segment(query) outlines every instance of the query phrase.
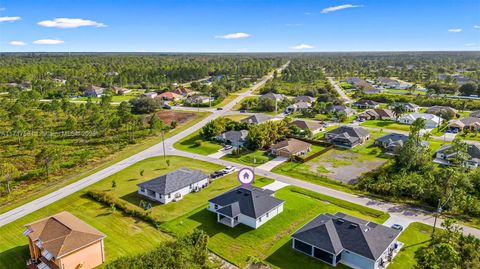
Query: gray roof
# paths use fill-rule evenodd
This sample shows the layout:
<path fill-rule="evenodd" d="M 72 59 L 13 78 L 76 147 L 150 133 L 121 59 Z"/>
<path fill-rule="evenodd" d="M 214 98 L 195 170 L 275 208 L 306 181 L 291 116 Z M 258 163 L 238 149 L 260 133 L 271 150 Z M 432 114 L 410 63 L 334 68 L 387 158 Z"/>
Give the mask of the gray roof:
<path fill-rule="evenodd" d="M 473 159 L 480 159 L 480 147 L 479 145 L 471 144 L 469 146 L 468 144 L 467 152 L 471 157 Z M 449 144 L 443 146 L 436 151 L 436 153 L 445 153 L 449 154 L 450 157 L 454 155 L 455 153 L 449 151 L 452 146 L 453 145 Z"/>
<path fill-rule="evenodd" d="M 266 98 L 276 101 L 274 100 L 281 101 L 286 98 L 285 97 L 285 96 L 281 94 L 278 94 L 270 92 L 268 93 L 267 93 L 261 96 L 260 98 Z"/>
<path fill-rule="evenodd" d="M 223 207 L 228 207 L 225 209 L 221 208 L 216 212 L 230 216 L 234 216 L 238 215 L 237 209 L 242 214 L 256 219 L 284 203 L 284 201 L 272 196 L 273 192 L 250 186 L 251 187 L 238 187 L 231 190 L 208 201 Z"/>
<path fill-rule="evenodd" d="M 298 96 L 294 98 L 294 102 L 296 103 L 301 102 L 306 102 L 311 103 L 315 101 L 315 98 L 310 96 Z"/>
<path fill-rule="evenodd" d="M 267 115 L 261 114 L 256 114 L 244 119 L 242 119 L 241 122 L 244 123 L 244 122 L 254 124 L 259 124 L 270 120 L 274 118 L 272 117 Z"/>
<path fill-rule="evenodd" d="M 480 110 L 476 110 L 478 111 L 473 111 L 470 113 L 470 117 L 475 117 L 480 118 Z"/>
<path fill-rule="evenodd" d="M 325 133 L 329 135 L 333 135 L 342 136 L 340 135 L 351 137 L 363 138 L 368 137 L 370 133 L 367 129 L 361 127 L 355 126 L 342 126 Z"/>
<path fill-rule="evenodd" d="M 200 170 L 192 170 L 185 168 L 181 168 L 174 171 L 163 175 L 145 182 L 138 184 L 137 186 L 162 194 L 168 194 L 179 190 L 189 185 L 200 181 L 209 177 Z"/>
<path fill-rule="evenodd" d="M 381 225 L 341 213 L 336 213 L 335 215 L 329 214 L 321 214 L 295 232 L 292 237 L 326 251 L 331 253 L 337 255 L 344 249 L 373 260 L 377 260 L 390 245 L 399 235 L 400 231 Z"/>
<path fill-rule="evenodd" d="M 244 130 L 236 131 L 232 130 L 223 133 L 217 136 L 216 139 L 228 141 L 237 142 L 244 141 L 248 135 L 248 130 Z"/>
<path fill-rule="evenodd" d="M 361 99 L 363 100 L 359 100 L 354 103 L 354 105 L 366 105 L 375 106 L 379 104 L 378 102 L 371 100 Z"/>
<path fill-rule="evenodd" d="M 392 143 L 393 142 L 400 142 L 398 141 L 406 142 L 409 138 L 407 135 L 395 133 L 390 133 L 376 139 L 376 141 Z"/>
<path fill-rule="evenodd" d="M 319 122 L 308 121 L 300 120 L 295 120 L 287 124 L 287 126 L 291 126 L 294 125 L 303 130 L 307 129 L 311 131 L 315 131 L 320 129 L 323 128 L 323 124 Z"/>

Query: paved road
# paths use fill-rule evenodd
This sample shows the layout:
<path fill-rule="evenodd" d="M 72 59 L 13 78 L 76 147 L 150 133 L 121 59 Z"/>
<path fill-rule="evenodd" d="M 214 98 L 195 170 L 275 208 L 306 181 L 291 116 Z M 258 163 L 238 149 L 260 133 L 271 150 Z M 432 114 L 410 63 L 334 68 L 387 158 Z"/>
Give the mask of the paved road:
<path fill-rule="evenodd" d="M 163 144 L 159 143 L 145 150 L 125 159 L 102 170 L 71 184 L 37 199 L 4 213 L 0 215 L 0 227 L 14 221 L 35 211 L 78 191 L 122 170 L 131 165 L 150 157 L 163 155 Z M 268 80 L 274 77 L 269 75 L 253 86 L 250 90 L 238 95 L 233 101 L 223 107 L 223 110 L 214 110 L 214 112 L 201 121 L 169 138 L 165 139 L 165 144 L 166 152 L 170 154 L 174 143 L 180 140 L 201 128 L 208 122 L 225 114 L 238 102 L 263 85 Z M 278 69 L 283 70 L 289 63 Z"/>
<path fill-rule="evenodd" d="M 332 77 L 327 77 L 327 78 L 337 92 L 341 98 L 345 103 L 350 103 L 352 102 L 351 98 L 347 95 L 346 94 L 336 82 L 334 78 Z"/>
<path fill-rule="evenodd" d="M 434 218 L 432 214 L 421 209 L 412 207 L 407 205 L 385 202 L 362 196 L 343 192 L 325 187 L 305 181 L 282 175 L 261 169 L 257 167 L 254 170 L 255 174 L 273 179 L 286 184 L 296 186 L 307 189 L 340 199 L 386 212 L 388 212 L 391 216 L 389 222 L 404 224 L 415 222 L 419 222 L 433 226 Z M 232 165 L 241 168 L 247 167 L 247 166 L 232 162 L 220 159 L 215 159 L 210 157 L 187 152 L 180 151 L 172 148 L 168 154 L 191 158 L 208 162 L 212 162 L 226 166 Z M 467 226 L 462 225 L 463 231 L 466 234 L 471 234 L 480 239 L 480 230 Z M 441 218 L 437 223 L 438 224 L 442 222 Z"/>

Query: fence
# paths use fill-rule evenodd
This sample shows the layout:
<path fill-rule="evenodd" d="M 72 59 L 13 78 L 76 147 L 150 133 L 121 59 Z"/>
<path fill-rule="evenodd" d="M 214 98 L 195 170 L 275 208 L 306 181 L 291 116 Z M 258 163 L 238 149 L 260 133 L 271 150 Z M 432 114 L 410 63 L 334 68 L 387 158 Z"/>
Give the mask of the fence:
<path fill-rule="evenodd" d="M 304 163 L 325 153 L 334 148 L 334 145 L 326 141 L 322 141 L 309 139 L 306 138 L 292 137 L 293 138 L 312 144 L 321 146 L 325 146 L 325 148 L 309 156 L 304 158 L 299 156 L 294 156 L 296 155 L 291 156 L 291 160 L 297 162 Z"/>

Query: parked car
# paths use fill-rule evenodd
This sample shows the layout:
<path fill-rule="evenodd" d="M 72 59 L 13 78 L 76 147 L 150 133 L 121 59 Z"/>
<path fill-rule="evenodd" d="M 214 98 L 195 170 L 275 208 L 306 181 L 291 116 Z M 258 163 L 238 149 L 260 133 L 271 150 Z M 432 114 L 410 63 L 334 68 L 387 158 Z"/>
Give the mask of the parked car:
<path fill-rule="evenodd" d="M 402 230 L 404 229 L 402 225 L 398 224 L 394 224 L 390 227 L 392 228 L 400 231 L 404 231 Z"/>
<path fill-rule="evenodd" d="M 171 106 L 167 104 L 165 104 L 161 107 L 164 109 L 171 109 Z"/>
<path fill-rule="evenodd" d="M 226 173 L 230 173 L 235 171 L 236 169 L 236 167 L 232 166 L 228 166 L 226 167 L 221 171 L 224 171 Z"/>
<path fill-rule="evenodd" d="M 230 145 L 226 145 L 224 148 L 224 150 L 229 150 L 233 148 L 234 147 Z"/>
<path fill-rule="evenodd" d="M 238 112 L 242 113 L 246 113 L 246 110 L 243 109 Z"/>
<path fill-rule="evenodd" d="M 219 107 L 215 110 L 223 110 L 223 108 L 221 107 Z"/>
<path fill-rule="evenodd" d="M 215 179 L 222 176 L 226 174 L 223 170 L 219 170 L 221 171 L 215 171 L 214 173 L 210 174 L 210 178 L 213 179 Z"/>

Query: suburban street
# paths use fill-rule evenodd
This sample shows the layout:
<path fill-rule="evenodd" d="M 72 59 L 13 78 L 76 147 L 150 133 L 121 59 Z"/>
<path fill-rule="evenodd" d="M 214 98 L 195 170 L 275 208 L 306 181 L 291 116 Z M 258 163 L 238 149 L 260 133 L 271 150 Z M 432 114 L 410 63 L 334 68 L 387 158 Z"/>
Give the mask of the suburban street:
<path fill-rule="evenodd" d="M 408 206 L 376 200 L 368 197 L 342 192 L 290 177 L 274 173 L 257 167 L 253 171 L 258 175 L 270 178 L 285 184 L 296 186 L 318 192 L 326 195 L 383 211 L 388 212 L 391 216 L 386 224 L 397 223 L 407 225 L 412 222 L 421 222 L 432 226 L 434 222 L 434 216 L 429 212 Z M 127 167 L 147 158 L 163 155 L 163 143 L 159 143 L 151 147 L 102 170 L 58 190 L 16 208 L 0 215 L 0 227 L 18 219 L 80 190 L 126 168 Z M 165 140 L 166 155 L 174 155 L 186 157 L 227 166 L 230 165 L 242 168 L 247 166 L 236 163 L 223 160 L 209 156 L 206 156 L 178 150 L 173 147 L 174 143 L 182 139 L 196 131 L 202 127 L 208 122 L 221 116 L 231 114 L 230 110 L 239 102 L 272 78 L 272 75 L 267 76 L 247 91 L 238 95 L 239 96 L 223 107 L 223 110 L 211 110 L 211 114 L 201 121 L 179 133 Z M 463 225 L 462 226 L 464 233 L 473 235 L 480 239 L 480 230 Z M 283 70 L 289 63 L 279 68 L 279 71 Z"/>
<path fill-rule="evenodd" d="M 341 98 L 342 99 L 343 99 L 345 103 L 350 103 L 352 102 L 351 98 L 347 95 L 346 94 L 337 83 L 333 77 L 327 77 L 327 78 L 337 92 Z"/>

